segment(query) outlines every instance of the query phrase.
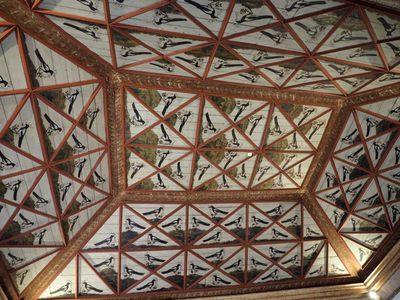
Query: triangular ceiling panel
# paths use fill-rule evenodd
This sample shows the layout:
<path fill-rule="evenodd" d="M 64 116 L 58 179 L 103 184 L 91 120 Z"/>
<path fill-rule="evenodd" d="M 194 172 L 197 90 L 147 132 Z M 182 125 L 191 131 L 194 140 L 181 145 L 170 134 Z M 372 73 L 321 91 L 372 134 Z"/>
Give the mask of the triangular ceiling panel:
<path fill-rule="evenodd" d="M 30 62 L 29 67 L 29 72 L 33 86 L 50 86 L 59 84 L 76 82 L 93 79 L 93 76 L 88 73 L 84 70 L 48 47 L 29 36 L 25 34 L 23 37 L 26 47 L 27 55 L 26 59 Z"/>
<path fill-rule="evenodd" d="M 59 297 L 68 297 L 74 296 L 76 292 L 76 288 L 74 284 L 77 280 L 76 267 L 76 258 L 74 258 L 61 272 L 50 284 L 46 290 L 41 294 L 40 299 L 45 299 Z"/>
<path fill-rule="evenodd" d="M 348 47 L 354 47 L 354 46 L 370 42 L 372 41 L 366 26 L 358 10 L 353 10 L 332 34 L 322 46 L 320 50 L 323 51 L 328 51 L 341 48 Z"/>
<path fill-rule="evenodd" d="M 249 2 L 236 3 L 231 13 L 230 18 L 224 32 L 225 37 L 236 34 L 251 30 L 258 27 L 270 24 L 278 21 L 268 6 L 266 6 L 264 2 L 259 0 Z"/>
<path fill-rule="evenodd" d="M 53 253 L 22 268 L 10 274 L 13 281 L 18 291 L 18 292 L 22 292 L 37 275 L 50 263 L 57 253 Z"/>
<path fill-rule="evenodd" d="M 24 54 L 19 51 L 19 45 L 17 42 L 18 37 L 16 31 L 12 31 L 8 36 L 4 37 L 0 40 L 0 64 L 1 68 L 0 81 L 0 91 L 5 91 L 26 89 L 28 87 L 25 76 L 20 76 L 24 73 L 24 69 L 22 61 L 22 55 Z"/>
<path fill-rule="evenodd" d="M 185 34 L 195 36 L 207 36 L 205 32 L 185 14 L 172 4 L 168 4 L 157 7 L 156 9 L 150 10 L 135 16 L 121 20 L 119 24 L 129 25 L 137 27 L 148 28 L 170 32 Z M 157 1 L 150 1 L 155 2 Z"/>
<path fill-rule="evenodd" d="M 107 27 L 101 24 L 60 17 L 49 16 L 48 18 L 62 29 L 72 36 L 84 45 L 89 48 L 96 52 L 101 58 L 110 63 L 112 62 L 110 47 L 109 35 Z"/>
<path fill-rule="evenodd" d="M 277 49 L 284 50 L 288 50 L 295 51 L 300 53 L 303 52 L 302 48 L 296 42 L 291 34 L 282 26 L 278 26 L 272 28 L 259 31 L 234 38 L 232 38 L 232 41 L 261 46 L 265 46 Z"/>
<path fill-rule="evenodd" d="M 332 0 L 328 2 L 324 1 L 324 2 L 320 1 L 306 2 L 298 2 L 296 1 L 288 3 L 284 3 L 278 0 L 273 0 L 272 2 L 273 4 L 279 12 L 285 19 L 289 19 L 295 17 L 306 15 L 317 12 L 321 10 L 330 9 L 337 7 L 343 4 L 343 1 Z"/>
<path fill-rule="evenodd" d="M 203 26 L 216 36 L 218 36 L 219 33 L 227 13 L 230 2 L 227 0 L 222 0 L 217 2 L 203 1 L 199 3 L 192 1 L 180 0 L 176 2 L 189 13 Z"/>
<path fill-rule="evenodd" d="M 77 1 L 72 3 L 67 0 L 61 0 L 56 3 L 52 1 L 48 0 L 42 0 L 39 5 L 34 7 L 39 10 L 43 10 L 50 13 L 54 12 L 65 13 L 72 15 L 76 15 L 78 16 L 92 18 L 90 19 L 104 20 L 105 16 L 104 17 L 105 6 L 102 1 Z"/>

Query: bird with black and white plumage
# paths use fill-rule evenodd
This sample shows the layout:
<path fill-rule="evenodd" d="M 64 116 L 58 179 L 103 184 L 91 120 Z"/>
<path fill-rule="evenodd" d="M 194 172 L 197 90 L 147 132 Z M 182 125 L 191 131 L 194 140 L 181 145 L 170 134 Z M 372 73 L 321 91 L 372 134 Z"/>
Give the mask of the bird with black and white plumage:
<path fill-rule="evenodd" d="M 159 238 L 155 235 L 151 233 L 150 232 L 147 236 L 147 245 L 149 246 L 153 246 L 158 243 L 164 245 L 168 244 L 168 241 Z"/>
<path fill-rule="evenodd" d="M 381 216 L 384 212 L 384 211 L 383 207 L 381 207 L 368 214 L 367 215 L 368 218 L 374 220 L 379 220 Z"/>
<path fill-rule="evenodd" d="M 70 294 L 72 294 L 72 285 L 71 281 L 67 281 L 65 284 L 59 287 L 53 291 L 50 291 L 50 295 L 54 295 L 56 294 L 63 293 L 63 295 Z"/>
<path fill-rule="evenodd" d="M 357 149 L 353 152 L 347 155 L 347 159 L 353 162 L 353 163 L 357 164 L 361 156 L 364 154 L 363 150 L 364 150 L 362 146 L 361 147 Z"/>
<path fill-rule="evenodd" d="M 44 238 L 47 231 L 47 229 L 45 228 L 37 232 L 33 233 L 35 244 L 40 245 L 42 244 Z"/>
<path fill-rule="evenodd" d="M 266 211 L 267 214 L 274 214 L 275 216 L 279 216 L 283 214 L 284 210 L 284 208 L 280 203 L 278 206 L 274 207 L 271 209 Z"/>
<path fill-rule="evenodd" d="M 89 120 L 88 130 L 92 129 L 94 122 L 97 117 L 99 112 L 100 112 L 100 108 L 96 107 L 92 108 L 90 108 L 86 111 L 86 115 Z"/>
<path fill-rule="evenodd" d="M 34 191 L 33 190 L 32 195 L 34 198 L 34 208 L 41 208 L 48 205 L 49 204 L 49 200 L 47 200 L 44 198 L 40 196 Z"/>
<path fill-rule="evenodd" d="M 271 131 L 271 135 L 276 136 L 280 136 L 285 132 L 280 128 L 279 119 L 278 121 L 278 116 L 275 115 L 273 118 L 274 124 L 270 131 Z"/>
<path fill-rule="evenodd" d="M 198 180 L 200 181 L 207 171 L 211 166 L 210 164 L 202 164 L 204 165 L 199 165 L 197 168 L 198 173 L 199 171 Z"/>
<path fill-rule="evenodd" d="M 271 166 L 260 166 L 257 171 L 258 176 L 257 177 L 257 182 L 261 181 L 262 179 L 267 173 L 271 168 Z"/>
<path fill-rule="evenodd" d="M 298 255 L 296 253 L 295 255 L 283 261 L 282 262 L 283 266 L 284 265 L 288 264 L 293 265 L 295 266 L 300 264 L 300 260 Z"/>
<path fill-rule="evenodd" d="M 268 251 L 271 258 L 274 258 L 278 256 L 286 253 L 286 251 L 275 248 L 271 246 L 269 248 L 268 246 Z"/>
<path fill-rule="evenodd" d="M 150 216 L 155 219 L 161 219 L 164 215 L 164 207 L 160 206 L 160 207 L 153 209 L 149 211 L 146 211 L 142 213 L 145 216 Z"/>
<path fill-rule="evenodd" d="M 392 51 L 395 57 L 399 57 L 400 55 L 400 47 L 397 46 L 392 43 L 388 42 L 385 44 L 388 45 Z"/>
<path fill-rule="evenodd" d="M 61 202 L 64 202 L 66 197 L 69 190 L 72 186 L 72 182 L 70 182 L 63 184 L 59 184 L 58 190 L 62 193 L 61 198 Z"/>
<path fill-rule="evenodd" d="M 218 250 L 218 251 L 211 254 L 205 257 L 207 259 L 214 259 L 212 260 L 220 261 L 224 259 L 225 255 L 226 254 L 224 249 L 222 249 Z"/>
<path fill-rule="evenodd" d="M 89 8 L 91 11 L 92 12 L 96 12 L 98 9 L 98 0 L 75 0 L 78 2 Z"/>
<path fill-rule="evenodd" d="M 158 41 L 158 45 L 157 45 L 160 50 L 165 50 L 179 46 L 186 45 L 191 45 L 192 43 L 192 41 L 188 40 L 179 41 L 175 41 L 172 39 L 168 37 L 165 37 L 161 36 Z"/>
<path fill-rule="evenodd" d="M 236 133 L 235 129 L 231 129 L 231 139 L 228 140 L 227 147 L 232 148 L 236 148 L 240 147 L 241 144 L 240 144 L 238 139 Z"/>
<path fill-rule="evenodd" d="M 81 143 L 81 142 L 75 134 L 76 133 L 72 133 L 72 136 L 71 134 L 74 143 L 73 148 L 73 153 L 80 153 L 86 150 L 86 146 Z"/>
<path fill-rule="evenodd" d="M 172 227 L 176 230 L 182 230 L 182 226 L 183 222 L 182 218 L 178 217 L 178 218 L 167 223 L 161 225 L 162 228 L 167 228 Z"/>
<path fill-rule="evenodd" d="M 368 37 L 364 36 L 355 36 L 352 30 L 350 29 L 344 29 L 340 31 L 333 40 L 332 42 L 335 43 L 341 42 L 356 41 L 367 41 L 368 39 Z"/>
<path fill-rule="evenodd" d="M 180 122 L 180 124 L 178 130 L 181 134 L 184 128 L 184 127 L 192 114 L 192 113 L 193 112 L 184 110 L 176 113 L 177 118 Z"/>
<path fill-rule="evenodd" d="M 321 236 L 320 235 L 320 233 L 319 233 L 311 228 L 312 227 L 307 226 L 306 228 L 305 237 Z"/>
<path fill-rule="evenodd" d="M 286 234 L 285 234 L 274 228 L 272 228 L 272 239 L 277 240 L 275 239 L 284 238 L 288 238 L 290 237 Z"/>
<path fill-rule="evenodd" d="M 181 166 L 181 162 L 178 162 L 176 166 L 176 170 L 175 170 L 171 173 L 171 177 L 177 179 L 183 179 L 184 176 L 182 170 Z"/>
<path fill-rule="evenodd" d="M 240 170 L 235 177 L 236 179 L 243 180 L 247 179 L 246 166 L 246 164 L 244 163 L 242 163 L 240 169 Z"/>
<path fill-rule="evenodd" d="M 225 163 L 223 167 L 223 169 L 227 169 L 227 168 L 232 161 L 236 158 L 238 154 L 236 152 L 230 151 L 226 151 L 228 152 L 224 152 L 224 157 Z"/>
<path fill-rule="evenodd" d="M 46 128 L 45 133 L 46 131 L 46 135 L 50 136 L 54 134 L 55 133 L 61 133 L 63 132 L 63 128 L 54 122 L 47 113 L 44 113 L 44 117 L 48 123 L 50 125 Z"/>
<path fill-rule="evenodd" d="M 316 0 L 312 1 L 302 0 L 297 0 L 290 3 L 290 2 L 286 5 L 285 10 L 288 12 L 290 12 L 294 10 L 298 11 L 305 8 L 317 5 L 325 5 L 326 3 L 326 1 L 320 1 Z"/>
<path fill-rule="evenodd" d="M 211 119 L 209 112 L 206 112 L 205 115 L 206 119 L 206 123 L 204 127 L 203 125 L 203 133 L 205 134 L 212 133 L 216 133 L 218 130 L 215 126 L 212 120 Z"/>
<path fill-rule="evenodd" d="M 166 270 L 160 272 L 164 275 L 172 273 L 175 275 L 181 275 L 182 271 L 183 267 L 182 269 L 182 265 L 183 264 L 179 263 L 174 266 L 173 266 Z"/>
<path fill-rule="evenodd" d="M 10 128 L 11 131 L 18 136 L 17 146 L 20 148 L 22 147 L 22 144 L 25 137 L 27 133 L 29 128 L 31 128 L 32 125 L 29 123 L 24 122 L 24 123 L 19 124 L 15 124 L 12 126 Z"/>
<path fill-rule="evenodd" d="M 336 180 L 336 175 L 328 171 L 326 173 L 325 171 L 326 184 L 327 188 L 332 187 Z"/>
<path fill-rule="evenodd" d="M 200 227 L 200 226 L 204 226 L 207 227 L 211 225 L 211 224 L 200 219 L 201 218 L 192 217 L 191 220 L 191 224 L 193 229 L 196 229 Z"/>
<path fill-rule="evenodd" d="M 155 263 L 161 263 L 165 262 L 165 259 L 158 258 L 147 253 L 146 255 L 145 253 L 144 259 L 145 257 L 145 262 L 146 266 L 149 266 Z"/>
<path fill-rule="evenodd" d="M 251 215 L 251 227 L 266 225 L 270 224 L 269 223 L 269 222 L 257 217 L 258 216 L 253 215 L 252 217 Z M 263 225 L 260 225 L 261 224 Z"/>
<path fill-rule="evenodd" d="M 347 166 L 342 166 L 342 181 L 344 182 L 346 181 L 348 176 L 350 177 L 350 175 L 354 169 L 353 167 Z"/>
<path fill-rule="evenodd" d="M 26 277 L 26 276 L 30 270 L 28 269 L 25 270 L 19 273 L 16 273 L 16 277 L 18 280 L 17 282 L 19 286 L 22 286 Z"/>
<path fill-rule="evenodd" d="M 0 150 L 0 169 L 1 171 L 6 170 L 12 169 L 17 165 L 13 162 Z"/>
<path fill-rule="evenodd" d="M 73 232 L 75 226 L 79 218 L 79 215 L 77 215 L 70 219 L 68 219 L 69 231 L 72 232 Z"/>
<path fill-rule="evenodd" d="M 203 267 L 199 265 L 192 263 L 190 263 L 189 268 L 189 270 L 190 274 L 194 275 L 198 273 L 199 272 L 204 272 L 209 270 L 209 268 Z"/>
<path fill-rule="evenodd" d="M 222 176 L 222 183 L 221 181 L 218 185 L 218 189 L 229 189 L 230 187 L 226 178 L 226 176 L 224 173 Z"/>
<path fill-rule="evenodd" d="M 324 121 L 320 121 L 316 120 L 318 121 L 313 121 L 311 124 L 311 129 L 312 129 L 309 135 L 308 134 L 308 139 L 310 139 L 317 133 L 320 128 L 322 128 L 322 126 L 326 124 L 325 123 Z"/>
<path fill-rule="evenodd" d="M 319 247 L 319 243 L 315 243 L 309 247 L 304 249 L 305 253 L 306 252 L 312 251 L 313 254 Z"/>
<path fill-rule="evenodd" d="M 144 164 L 140 162 L 132 162 L 130 166 L 131 171 L 132 171 L 130 175 L 130 177 L 132 180 L 144 166 Z"/>
<path fill-rule="evenodd" d="M 321 265 L 313 271 L 309 272 L 309 275 L 313 276 L 314 275 L 322 275 L 323 273 L 323 265 Z"/>
<path fill-rule="evenodd" d="M 63 25 L 67 26 L 80 32 L 92 38 L 93 38 L 94 41 L 97 41 L 101 39 L 101 38 L 98 34 L 100 27 L 96 24 L 90 24 L 83 26 L 79 26 L 71 23 L 65 22 L 63 22 Z"/>
<path fill-rule="evenodd" d="M 240 259 L 237 259 L 236 261 L 229 265 L 225 267 L 224 266 L 224 270 L 228 271 L 234 269 L 234 271 L 242 271 L 243 269 L 243 263 L 242 259 L 238 258 Z"/>
<path fill-rule="evenodd" d="M 235 62 L 230 62 L 227 60 L 220 58 L 216 58 L 212 65 L 213 70 L 218 70 L 227 68 L 244 67 L 244 64 L 240 63 L 242 62 L 233 63 Z"/>
<path fill-rule="evenodd" d="M 391 184 L 386 184 L 387 194 L 387 200 L 390 201 L 393 195 L 398 195 L 396 194 L 400 191 L 400 187 L 395 186 Z"/>
<path fill-rule="evenodd" d="M 172 93 L 162 92 L 160 95 L 160 102 L 161 100 L 164 104 L 164 106 L 161 113 L 163 117 L 166 114 L 169 108 L 172 104 L 177 98 L 177 97 L 176 93 Z"/>
<path fill-rule="evenodd" d="M 313 39 L 317 37 L 319 33 L 320 33 L 327 27 L 324 25 L 309 26 L 305 24 L 298 21 L 298 22 L 293 23 L 305 31 L 307 35 Z"/>
<path fill-rule="evenodd" d="M 22 263 L 26 259 L 17 256 L 9 252 L 8 251 L 7 255 L 11 260 L 10 264 L 12 265 L 10 266 L 14 266 Z"/>
<path fill-rule="evenodd" d="M 379 242 L 383 237 L 383 235 L 379 235 L 369 239 L 365 239 L 363 242 L 367 244 L 376 248 L 378 246 Z"/>
<path fill-rule="evenodd" d="M 157 161 L 158 159 L 157 167 L 160 168 L 161 168 L 165 160 L 171 153 L 169 150 L 165 150 L 157 149 L 156 153 Z"/>
<path fill-rule="evenodd" d="M 208 207 L 210 212 L 211 217 L 214 218 L 219 216 L 217 215 L 227 215 L 228 213 L 228 211 L 223 210 L 213 205 L 209 205 Z"/>
<path fill-rule="evenodd" d="M 252 56 L 252 61 L 255 62 L 261 62 L 266 60 L 277 59 L 285 58 L 285 56 L 276 54 L 277 55 L 271 55 L 267 52 L 260 50 L 259 49 L 253 57 Z"/>
<path fill-rule="evenodd" d="M 133 269 L 128 267 L 129 266 L 124 266 L 123 269 L 123 275 L 124 279 L 131 278 L 132 280 L 135 275 L 141 276 L 145 274 L 145 273 L 137 271 Z"/>
<path fill-rule="evenodd" d="M 143 230 L 147 227 L 145 227 L 143 226 L 133 220 L 129 217 L 128 216 L 125 220 L 126 227 L 125 225 L 126 230 L 134 230 L 134 228 L 137 228 Z"/>
<path fill-rule="evenodd" d="M 156 286 L 158 286 L 158 282 L 157 278 L 153 278 L 152 280 L 145 284 L 136 288 L 139 291 L 147 289 L 150 290 L 155 290 L 159 287 Z"/>
<path fill-rule="evenodd" d="M 73 109 L 73 107 L 77 98 L 80 93 L 79 89 L 75 89 L 74 91 L 70 89 L 71 90 L 66 90 L 64 93 L 64 98 L 69 102 L 68 109 L 68 114 L 71 114 Z"/>
<path fill-rule="evenodd" d="M 379 194 L 377 193 L 374 194 L 368 197 L 361 200 L 361 203 L 366 204 L 364 205 L 370 206 L 374 205 L 374 203 L 378 200 L 379 196 Z"/>
<path fill-rule="evenodd" d="M 237 12 L 236 11 L 235 23 L 238 25 L 251 22 L 268 19 L 273 19 L 275 18 L 271 15 L 259 15 L 255 14 L 253 10 L 249 7 L 242 5 L 241 9 Z"/>
<path fill-rule="evenodd" d="M 103 290 L 99 288 L 97 288 L 90 284 L 85 280 L 82 283 L 82 288 L 81 292 L 87 294 L 93 292 L 99 293 L 103 293 Z"/>
<path fill-rule="evenodd" d="M 20 225 L 22 229 L 25 229 L 31 227 L 36 224 L 34 222 L 30 220 L 21 213 L 18 214 L 20 218 L 23 221 L 18 223 L 20 224 Z"/>
<path fill-rule="evenodd" d="M 252 269 L 257 269 L 259 267 L 267 267 L 270 265 L 267 263 L 265 263 L 258 260 L 253 257 L 251 257 L 250 259 L 249 257 L 249 262 L 251 270 Z"/>
<path fill-rule="evenodd" d="M 1 74 L 0 76 L 0 88 L 5 88 L 9 86 L 9 82 L 6 80 L 4 78 Z"/>
<path fill-rule="evenodd" d="M 347 73 L 352 69 L 353 69 L 353 66 L 347 65 L 340 66 L 336 64 L 328 64 L 329 67 L 335 71 L 338 75 L 343 76 Z"/>
<path fill-rule="evenodd" d="M 106 179 L 100 175 L 97 171 L 96 169 L 93 174 L 95 180 L 94 181 L 95 186 L 97 186 L 101 185 L 106 182 Z"/>
<path fill-rule="evenodd" d="M 285 224 L 288 223 L 291 225 L 298 225 L 299 218 L 298 215 L 294 215 L 294 216 L 281 221 L 281 223 Z"/>
<path fill-rule="evenodd" d="M 119 53 L 119 55 L 123 58 L 139 56 L 144 55 L 152 55 L 152 52 L 148 51 L 136 51 L 135 52 L 134 47 L 125 46 L 121 46 Z"/>
<path fill-rule="evenodd" d="M 41 78 L 50 77 L 54 75 L 55 73 L 55 71 L 51 69 L 51 68 L 46 62 L 42 56 L 40 50 L 36 48 L 35 51 L 34 50 L 36 56 L 39 61 L 39 65 L 36 70 L 36 77 Z"/>
<path fill-rule="evenodd" d="M 157 180 L 154 185 L 154 189 L 166 189 L 167 187 L 164 182 L 162 178 L 160 173 L 159 172 L 156 176 Z"/>
<path fill-rule="evenodd" d="M 131 105 L 133 112 L 133 116 L 130 117 L 130 123 L 135 126 L 143 126 L 147 124 L 145 120 L 142 117 L 134 102 L 133 101 Z"/>
<path fill-rule="evenodd" d="M 85 167 L 87 162 L 87 158 L 82 158 L 80 159 L 75 160 L 74 164 L 78 171 L 77 173 L 77 177 L 81 179 L 82 173 Z"/>
<path fill-rule="evenodd" d="M 114 247 L 116 244 L 116 234 L 112 233 L 106 238 L 98 242 L 94 243 L 94 246 L 99 247 L 99 246 L 106 247 Z"/>
<path fill-rule="evenodd" d="M 231 282 L 226 280 L 219 276 L 214 274 L 212 278 L 213 278 L 211 284 L 215 286 L 222 285 L 222 284 L 226 285 L 230 285 L 231 283 Z"/>
<path fill-rule="evenodd" d="M 18 192 L 20 188 L 23 181 L 20 179 L 16 179 L 18 180 L 11 181 L 6 183 L 5 185 L 6 189 L 12 191 L 13 195 L 12 199 L 15 201 L 17 200 L 18 196 Z"/>
<path fill-rule="evenodd" d="M 395 224 L 398 220 L 398 216 L 400 216 L 400 206 L 396 205 L 394 205 L 390 206 L 390 207 L 392 214 L 392 223 Z"/>
<path fill-rule="evenodd" d="M 164 124 L 160 124 L 160 127 L 162 135 L 159 137 L 158 142 L 159 144 L 164 145 L 171 145 L 173 144 L 173 140 L 172 140 L 167 132 L 166 128 L 165 128 Z"/>
<path fill-rule="evenodd" d="M 382 24 L 382 25 L 386 33 L 387 38 L 388 37 L 391 37 L 394 31 L 396 31 L 399 27 L 400 29 L 400 24 L 398 23 L 392 23 L 385 19 L 385 18 L 381 16 L 376 19 Z"/>
<path fill-rule="evenodd" d="M 228 226 L 227 227 L 234 225 L 237 228 L 242 228 L 243 226 L 243 218 L 242 216 L 238 216 L 237 218 L 231 221 L 224 224 L 224 226 Z"/>
<path fill-rule="evenodd" d="M 90 198 L 85 195 L 83 191 L 79 193 L 81 194 L 80 195 L 82 199 L 80 202 L 81 206 L 83 206 L 91 203 L 93 201 Z"/>
<path fill-rule="evenodd" d="M 99 268 L 104 267 L 112 269 L 114 268 L 114 264 L 115 258 L 112 256 L 109 257 L 109 258 L 103 261 L 93 265 L 95 268 Z"/>
<path fill-rule="evenodd" d="M 207 238 L 203 239 L 204 244 L 205 243 L 210 242 L 220 242 L 222 237 L 222 233 L 221 231 L 217 231 L 216 233 L 212 235 Z"/>
<path fill-rule="evenodd" d="M 261 280 L 265 280 L 269 279 L 278 280 L 279 278 L 279 269 L 275 268 L 275 269 L 265 276 L 261 278 Z"/>
<path fill-rule="evenodd" d="M 262 35 L 267 37 L 277 44 L 282 44 L 288 37 L 288 33 L 286 32 L 281 32 L 271 33 L 267 31 L 263 30 L 259 32 L 262 34 Z"/>
<path fill-rule="evenodd" d="M 237 110 L 233 120 L 234 120 L 235 123 L 246 109 L 251 108 L 251 106 L 250 101 L 236 100 L 235 105 L 236 110 Z"/>

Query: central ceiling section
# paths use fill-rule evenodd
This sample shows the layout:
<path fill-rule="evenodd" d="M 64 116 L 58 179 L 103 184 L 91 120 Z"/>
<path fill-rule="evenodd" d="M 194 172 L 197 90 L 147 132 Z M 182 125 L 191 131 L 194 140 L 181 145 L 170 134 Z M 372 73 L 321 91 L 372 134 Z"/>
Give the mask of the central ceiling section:
<path fill-rule="evenodd" d="M 270 103 L 263 100 L 253 100 L 213 96 L 208 96 L 168 91 L 137 89 L 128 89 L 126 103 L 126 150 L 127 181 L 129 189 L 156 190 L 228 190 L 297 188 L 301 187 L 328 122 L 331 110 L 327 107 L 323 107 Z"/>
<path fill-rule="evenodd" d="M 400 59 L 400 36 L 399 17 L 342 1 L 325 0 L 321 1 L 244 0 L 236 1 L 223 0 L 133 1 L 110 0 L 106 1 L 95 0 L 91 1 L 44 0 L 35 2 L 34 9 L 49 15 L 50 20 L 119 69 L 141 72 L 150 72 L 165 76 L 180 76 L 200 79 L 294 90 L 304 90 L 341 95 L 347 95 L 398 82 L 400 78 L 398 66 Z"/>

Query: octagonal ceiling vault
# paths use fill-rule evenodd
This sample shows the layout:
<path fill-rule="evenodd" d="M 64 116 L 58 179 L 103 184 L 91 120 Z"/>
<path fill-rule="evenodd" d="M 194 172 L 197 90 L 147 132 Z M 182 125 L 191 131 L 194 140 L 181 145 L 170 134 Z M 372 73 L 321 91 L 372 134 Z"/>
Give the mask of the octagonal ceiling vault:
<path fill-rule="evenodd" d="M 347 96 L 365 93 L 383 87 L 391 87 L 399 82 L 400 17 L 394 12 L 372 5 L 356 4 L 352 1 L 292 1 L 265 0 L 251 1 L 207 0 L 147 1 L 109 0 L 37 0 L 26 2 L 36 17 L 80 49 L 82 58 L 47 39 L 10 21 L 0 18 L 0 255 L 13 289 L 21 297 L 50 299 L 141 297 L 151 292 L 154 298 L 163 296 L 180 297 L 196 292 L 219 294 L 334 283 L 356 282 L 356 271 L 375 265 L 374 259 L 386 251 L 391 240 L 399 236 L 400 198 L 399 101 L 397 97 L 381 97 L 346 108 Z M 278 92 L 293 92 L 293 99 L 263 98 L 190 89 L 189 82 L 201 82 L 215 86 L 220 84 L 251 91 L 266 87 Z M 112 69 L 121 81 L 110 83 L 85 64 L 83 56 L 92 54 L 105 69 Z M 170 82 L 165 86 L 137 84 L 126 80 L 130 75 L 143 76 L 148 74 Z M 228 199 L 230 191 L 259 192 L 262 200 Z M 211 194 L 202 201 L 176 201 L 168 197 L 170 191 L 182 196 Z M 328 151 L 320 144 L 328 140 L 338 140 L 327 161 L 320 161 Z M 111 85 L 121 93 L 115 98 L 104 90 Z M 124 191 L 112 180 L 115 173 L 123 180 Z M 290 196 L 272 198 L 268 191 L 276 190 Z M 347 124 L 332 124 L 340 111 Z M 117 160 L 123 161 L 123 169 L 113 170 L 110 165 Z M 319 179 L 315 187 L 304 184 L 312 176 Z M 340 137 L 331 136 L 333 127 L 340 127 Z M 110 208 L 123 193 L 125 200 Z M 54 267 L 56 271 L 47 276 L 45 271 Z M 323 100 L 333 95 L 338 102 Z M 310 197 L 299 197 L 304 190 Z M 320 97 L 316 104 L 310 97 Z"/>

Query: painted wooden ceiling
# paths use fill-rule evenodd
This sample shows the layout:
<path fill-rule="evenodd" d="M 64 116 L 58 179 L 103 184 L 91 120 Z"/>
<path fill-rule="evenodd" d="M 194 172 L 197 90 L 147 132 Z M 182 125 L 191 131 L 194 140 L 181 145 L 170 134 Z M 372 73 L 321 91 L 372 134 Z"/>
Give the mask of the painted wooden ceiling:
<path fill-rule="evenodd" d="M 99 224 L 97 231 L 47 286 L 41 287 L 38 299 L 125 296 L 139 297 L 151 292 L 160 296 L 170 293 L 257 287 L 283 283 L 351 278 L 350 273 L 319 226 L 315 215 L 305 207 L 302 199 L 278 201 L 269 199 L 266 191 L 265 201 L 219 201 L 218 194 L 227 191 L 307 190 L 303 182 L 315 162 L 314 158 L 324 150 L 320 140 L 331 133 L 326 131 L 334 108 L 331 104 L 300 103 L 197 92 L 172 88 L 143 87 L 129 84 L 121 87 L 123 124 L 124 172 L 125 192 L 133 198 L 121 204 Z M 31 8 L 82 44 L 82 49 L 96 53 L 103 63 L 112 65 L 117 71 L 138 74 L 155 74 L 161 78 L 190 78 L 208 82 L 227 82 L 242 87 L 271 87 L 279 91 L 307 91 L 323 97 L 327 94 L 347 96 L 398 83 L 400 79 L 400 16 L 344 1 L 216 0 L 139 1 L 117 0 L 42 0 L 29 3 Z M 85 229 L 92 218 L 104 208 L 112 193 L 110 126 L 108 116 L 105 83 L 74 59 L 0 17 L 0 256 L 17 293 L 22 294 L 47 265 Z M 353 107 L 332 154 L 324 169 L 316 189 L 309 192 L 362 267 L 366 267 L 379 251 L 381 244 L 399 230 L 400 210 L 400 103 L 397 97 L 372 100 Z M 179 203 L 166 199 L 164 204 L 135 198 L 135 193 L 181 192 L 185 194 L 203 193 L 217 191 L 214 201 Z"/>

